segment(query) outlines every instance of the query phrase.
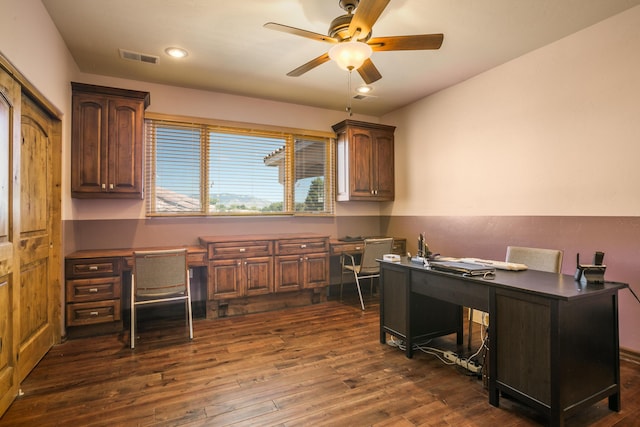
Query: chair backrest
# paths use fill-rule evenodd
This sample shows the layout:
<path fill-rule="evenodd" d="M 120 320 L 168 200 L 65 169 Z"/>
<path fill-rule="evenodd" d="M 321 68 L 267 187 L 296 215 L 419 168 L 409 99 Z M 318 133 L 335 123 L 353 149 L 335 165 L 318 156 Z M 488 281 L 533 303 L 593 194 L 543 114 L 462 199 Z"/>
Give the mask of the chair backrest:
<path fill-rule="evenodd" d="M 528 269 L 557 273 L 561 272 L 562 266 L 563 252 L 560 250 L 511 246 L 507 246 L 506 261 L 508 262 L 521 263 L 527 265 Z"/>
<path fill-rule="evenodd" d="M 134 251 L 134 262 L 133 275 L 135 290 L 136 297 L 159 297 L 186 293 L 188 281 L 188 277 L 186 255 L 186 249 L 171 249 L 173 250 Z"/>
<path fill-rule="evenodd" d="M 364 247 L 361 259 L 360 266 L 358 273 L 361 274 L 374 274 L 380 271 L 380 267 L 378 260 L 383 258 L 383 255 L 391 253 L 393 246 L 393 238 L 373 238 L 364 240 Z"/>

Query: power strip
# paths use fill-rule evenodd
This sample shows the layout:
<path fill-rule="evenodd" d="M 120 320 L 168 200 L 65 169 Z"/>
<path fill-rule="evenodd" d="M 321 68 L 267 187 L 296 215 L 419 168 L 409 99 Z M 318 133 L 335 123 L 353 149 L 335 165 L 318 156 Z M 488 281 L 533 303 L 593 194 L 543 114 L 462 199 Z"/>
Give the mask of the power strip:
<path fill-rule="evenodd" d="M 444 358 L 462 367 L 473 373 L 477 374 L 481 373 L 482 366 L 473 361 L 465 359 L 460 358 L 456 353 L 449 351 L 443 352 Z"/>

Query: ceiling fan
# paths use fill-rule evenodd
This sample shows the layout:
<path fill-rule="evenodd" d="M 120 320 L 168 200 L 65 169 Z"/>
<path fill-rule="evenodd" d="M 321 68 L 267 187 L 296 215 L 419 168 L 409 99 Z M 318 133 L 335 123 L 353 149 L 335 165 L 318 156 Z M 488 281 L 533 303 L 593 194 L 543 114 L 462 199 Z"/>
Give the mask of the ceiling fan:
<path fill-rule="evenodd" d="M 443 41 L 443 34 L 434 34 L 380 37 L 371 38 L 373 26 L 391 0 L 339 0 L 339 6 L 348 13 L 340 16 L 332 21 L 327 35 L 317 33 L 293 27 L 271 22 L 265 23 L 264 27 L 319 41 L 331 43 L 335 46 L 326 53 L 287 73 L 288 76 L 297 77 L 332 59 L 336 61 L 338 65 L 350 71 L 356 69 L 364 81 L 369 84 L 379 80 L 382 76 L 369 57 L 372 51 L 417 50 L 430 50 L 439 49 Z"/>

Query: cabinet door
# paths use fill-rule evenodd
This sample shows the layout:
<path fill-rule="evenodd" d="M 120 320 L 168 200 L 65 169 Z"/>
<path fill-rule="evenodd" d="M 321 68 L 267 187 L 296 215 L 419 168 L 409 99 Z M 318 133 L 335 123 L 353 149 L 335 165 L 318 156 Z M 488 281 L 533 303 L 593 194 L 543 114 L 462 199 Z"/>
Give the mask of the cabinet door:
<path fill-rule="evenodd" d="M 101 160 L 107 157 L 108 124 L 108 102 L 107 97 L 78 93 L 73 95 L 72 110 L 72 148 L 71 191 L 77 195 L 99 193 L 106 190 L 107 183 L 108 163 Z"/>
<path fill-rule="evenodd" d="M 142 154 L 143 120 L 144 109 L 142 101 L 123 98 L 114 98 L 109 101 L 109 118 L 108 173 L 107 192 L 115 192 L 124 195 L 142 196 Z"/>
<path fill-rule="evenodd" d="M 372 175 L 373 183 L 373 197 L 379 200 L 393 200 L 395 195 L 394 192 L 394 144 L 393 135 L 385 132 L 376 131 L 374 134 L 374 144 L 372 152 L 373 158 L 372 163 L 373 171 Z"/>
<path fill-rule="evenodd" d="M 234 298 L 242 296 L 242 259 L 231 259 L 229 260 L 218 260 L 210 261 L 209 265 L 208 292 L 208 300 Z"/>
<path fill-rule="evenodd" d="M 307 288 L 324 287 L 329 285 L 329 258 L 327 253 L 320 253 L 318 254 L 309 254 L 304 256 L 305 276 L 304 283 L 304 287 Z"/>
<path fill-rule="evenodd" d="M 275 266 L 276 271 L 275 280 L 275 292 L 296 291 L 301 290 L 304 280 L 303 255 L 285 255 L 276 257 Z"/>
<path fill-rule="evenodd" d="M 373 142 L 370 130 L 354 128 L 349 130 L 349 144 L 350 178 L 349 182 L 351 199 L 370 199 L 373 195 L 374 188 L 373 177 Z"/>
<path fill-rule="evenodd" d="M 272 257 L 258 257 L 248 258 L 243 260 L 243 265 L 246 290 L 245 294 L 248 296 L 267 294 L 273 292 L 273 262 Z"/>

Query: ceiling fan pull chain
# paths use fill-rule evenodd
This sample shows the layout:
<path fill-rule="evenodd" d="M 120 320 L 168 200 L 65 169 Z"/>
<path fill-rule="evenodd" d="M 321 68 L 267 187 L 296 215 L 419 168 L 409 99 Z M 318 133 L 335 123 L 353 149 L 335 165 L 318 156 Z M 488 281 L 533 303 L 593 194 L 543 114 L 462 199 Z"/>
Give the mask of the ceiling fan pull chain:
<path fill-rule="evenodd" d="M 348 72 L 348 82 L 347 101 L 347 105 L 346 110 L 348 114 L 350 117 L 354 114 L 352 112 L 351 101 L 351 80 L 352 70 L 351 68 Z"/>

